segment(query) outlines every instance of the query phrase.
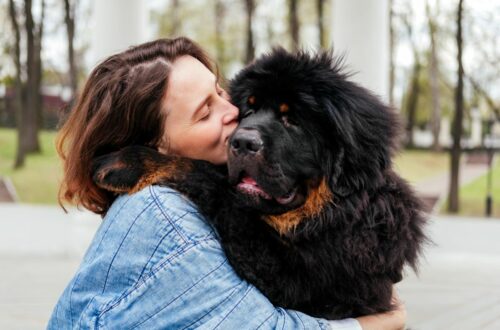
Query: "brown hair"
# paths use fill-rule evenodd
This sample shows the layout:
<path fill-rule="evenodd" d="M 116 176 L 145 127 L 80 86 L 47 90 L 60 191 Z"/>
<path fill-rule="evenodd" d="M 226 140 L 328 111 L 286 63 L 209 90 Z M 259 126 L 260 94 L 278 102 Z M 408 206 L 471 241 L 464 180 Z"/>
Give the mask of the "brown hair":
<path fill-rule="evenodd" d="M 158 148 L 163 135 L 165 115 L 161 108 L 162 100 L 165 94 L 171 65 L 176 58 L 185 55 L 190 55 L 197 59 L 213 72 L 212 62 L 203 50 L 195 43 L 187 38 L 182 37 L 173 39 L 161 39 L 136 46 L 107 58 L 92 71 L 75 106 L 70 112 L 58 135 L 56 142 L 57 151 L 64 164 L 64 177 L 59 192 L 59 202 L 64 209 L 63 201 L 67 201 L 84 207 L 98 214 L 105 214 L 115 198 L 113 194 L 101 189 L 94 184 L 91 172 L 92 160 L 97 156 L 134 144 Z"/>

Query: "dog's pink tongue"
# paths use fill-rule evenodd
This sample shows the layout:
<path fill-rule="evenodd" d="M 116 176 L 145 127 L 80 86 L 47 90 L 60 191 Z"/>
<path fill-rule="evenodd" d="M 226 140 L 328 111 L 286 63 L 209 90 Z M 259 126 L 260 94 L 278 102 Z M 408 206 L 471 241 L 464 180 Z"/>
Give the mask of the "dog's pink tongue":
<path fill-rule="evenodd" d="M 250 184 L 251 185 L 258 186 L 258 185 L 254 179 L 248 176 L 244 177 L 243 177 L 241 181 L 242 181 L 242 183 Z"/>
<path fill-rule="evenodd" d="M 238 186 L 241 190 L 247 191 L 246 192 L 248 193 L 255 194 L 259 195 L 265 199 L 271 199 L 272 197 L 262 190 L 262 189 L 257 183 L 254 179 L 248 176 L 244 176 Z"/>

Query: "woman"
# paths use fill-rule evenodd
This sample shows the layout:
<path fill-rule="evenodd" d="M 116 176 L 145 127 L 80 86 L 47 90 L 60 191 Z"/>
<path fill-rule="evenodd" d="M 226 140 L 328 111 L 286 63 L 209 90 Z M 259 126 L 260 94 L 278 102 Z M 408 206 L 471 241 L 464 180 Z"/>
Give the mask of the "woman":
<path fill-rule="evenodd" d="M 91 162 L 94 157 L 133 144 L 153 147 L 162 152 L 223 164 L 227 161 L 226 144 L 237 123 L 238 109 L 231 104 L 213 72 L 211 62 L 200 47 L 185 37 L 171 40 L 159 40 L 144 44 L 110 57 L 93 70 L 78 102 L 62 128 L 57 143 L 58 151 L 64 161 L 65 174 L 60 199 L 79 204 L 105 217 L 90 246 L 77 273 L 67 287 L 55 308 L 48 329 L 84 328 L 143 329 L 213 328 L 230 329 L 282 328 L 291 329 L 400 329 L 404 324 L 405 312 L 403 307 L 393 312 L 337 321 L 317 319 L 295 311 L 275 307 L 254 287 L 238 277 L 227 262 L 215 231 L 197 212 L 195 206 L 174 190 L 153 185 L 131 196 L 115 196 L 94 186 L 91 176 Z"/>

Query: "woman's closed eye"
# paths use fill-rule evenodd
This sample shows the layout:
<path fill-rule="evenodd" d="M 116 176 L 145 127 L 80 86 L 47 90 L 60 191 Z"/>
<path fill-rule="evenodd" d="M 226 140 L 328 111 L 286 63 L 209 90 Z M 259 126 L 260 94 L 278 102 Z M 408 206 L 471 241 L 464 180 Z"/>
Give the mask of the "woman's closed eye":
<path fill-rule="evenodd" d="M 213 103 L 218 101 L 216 96 L 210 97 L 208 101 L 204 106 L 204 107 L 201 111 L 203 112 L 202 113 L 199 117 L 198 121 L 205 121 L 210 118 L 211 112 L 212 114 L 212 105 Z M 217 85 L 215 91 L 218 96 L 224 98 L 228 102 L 230 98 L 228 93 Z"/>
<path fill-rule="evenodd" d="M 202 115 L 200 117 L 199 121 L 204 121 L 208 119 L 209 118 L 212 111 L 209 105 L 207 104 L 202 111 Z"/>

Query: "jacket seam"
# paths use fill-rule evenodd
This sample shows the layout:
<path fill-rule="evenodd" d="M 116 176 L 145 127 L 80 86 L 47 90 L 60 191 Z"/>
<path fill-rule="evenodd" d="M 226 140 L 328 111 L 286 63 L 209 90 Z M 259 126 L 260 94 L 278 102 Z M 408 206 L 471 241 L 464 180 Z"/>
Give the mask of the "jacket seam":
<path fill-rule="evenodd" d="M 141 278 L 150 262 L 153 257 L 161 244 L 164 240 L 171 232 L 175 230 L 175 228 L 171 228 L 168 232 L 163 235 L 160 240 L 157 244 L 154 250 L 150 256 L 148 260 L 145 264 L 140 274 L 137 279 L 136 283 L 134 285 L 138 283 L 141 279 Z M 177 217 L 177 218 L 174 222 L 182 218 L 188 214 L 188 211 L 181 216 Z"/>
<path fill-rule="evenodd" d="M 221 305 L 223 304 L 231 298 L 236 293 L 237 289 L 237 287 L 234 287 L 231 292 L 225 299 L 215 306 L 208 311 L 200 317 L 182 329 L 187 329 L 191 326 L 195 324 L 201 320 L 206 316 L 215 310 Z"/>
<path fill-rule="evenodd" d="M 143 268 L 140 274 L 137 279 L 136 284 L 140 281 L 147 267 L 155 254 L 159 247 L 163 242 L 165 238 L 169 236 L 169 235 L 174 230 L 173 228 L 166 233 L 165 233 L 157 244 L 154 250 L 148 259 Z"/>
<path fill-rule="evenodd" d="M 273 313 L 271 313 L 256 329 L 257 330 L 261 328 L 273 315 Z"/>
<path fill-rule="evenodd" d="M 73 321 L 72 300 L 72 296 L 74 287 L 80 277 L 81 274 L 80 271 L 71 285 L 69 296 L 69 306 L 70 318 L 71 328 L 73 328 Z M 108 220 L 108 222 L 113 221 L 114 221 L 120 212 L 123 208 L 128 203 L 130 199 L 127 199 L 117 212 L 116 212 L 112 218 Z M 109 225 L 106 229 L 101 238 L 98 245 L 95 250 L 96 251 L 98 250 L 111 225 Z"/>
<path fill-rule="evenodd" d="M 135 329 L 136 328 L 147 321 L 155 316 L 170 305 L 175 301 L 185 294 L 187 292 L 200 283 L 206 278 L 216 271 L 226 263 L 227 263 L 227 259 L 224 259 L 219 265 L 206 274 L 201 278 L 185 290 L 170 301 L 167 304 L 156 311 L 151 315 L 150 315 L 145 319 L 135 324 L 131 327 L 131 329 Z"/>
<path fill-rule="evenodd" d="M 217 329 L 222 323 L 236 308 L 245 298 L 251 290 L 251 286 L 248 287 L 250 288 L 248 288 L 243 296 L 223 318 L 214 328 L 215 329 Z"/>
<path fill-rule="evenodd" d="M 80 329 L 84 327 L 82 327 L 82 322 L 84 319 L 84 317 L 82 317 L 83 313 L 82 311 L 82 315 L 80 315 L 80 319 L 78 323 Z M 94 295 L 89 301 L 86 306 L 87 308 L 87 306 L 91 306 L 92 303 L 95 299 L 96 295 Z M 85 309 L 83 311 L 85 311 L 86 307 Z"/>
<path fill-rule="evenodd" d="M 158 199 L 158 196 L 154 190 L 153 186 L 149 186 L 149 189 L 155 203 L 158 208 L 161 212 L 165 218 L 172 226 L 176 232 L 183 241 L 185 244 L 189 241 L 182 232 L 178 229 L 176 224 L 175 223 L 168 215 L 165 211 Z"/>
<path fill-rule="evenodd" d="M 104 293 L 109 275 L 111 269 L 114 261 L 124 242 L 130 232 L 130 231 L 140 217 L 149 207 L 153 202 L 150 202 L 135 218 L 130 226 L 127 231 L 127 232 L 121 241 L 117 249 L 114 254 L 112 259 L 109 265 L 105 279 L 102 291 L 101 293 Z"/>
<path fill-rule="evenodd" d="M 298 312 L 294 311 L 295 314 L 297 318 L 298 318 L 302 325 L 303 329 L 306 329 L 305 324 L 304 325 L 303 321 Z"/>

